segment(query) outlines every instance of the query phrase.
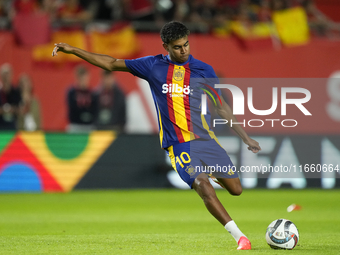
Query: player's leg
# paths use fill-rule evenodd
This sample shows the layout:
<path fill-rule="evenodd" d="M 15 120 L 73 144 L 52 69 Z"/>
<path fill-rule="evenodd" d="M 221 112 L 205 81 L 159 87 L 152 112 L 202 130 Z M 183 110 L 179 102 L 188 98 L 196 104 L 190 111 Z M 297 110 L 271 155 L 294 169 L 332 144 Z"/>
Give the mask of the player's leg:
<path fill-rule="evenodd" d="M 200 160 L 195 157 L 190 158 L 190 143 L 183 143 L 181 144 L 177 144 L 168 148 L 167 150 L 173 167 L 177 172 L 183 181 L 187 183 L 190 187 L 194 189 L 202 199 L 207 208 L 212 215 L 224 226 L 227 222 L 231 221 L 231 219 L 227 212 L 217 197 L 214 189 L 205 173 L 196 172 L 194 166 L 198 166 L 202 164 Z M 185 162 L 182 160 L 185 159 Z"/>
<path fill-rule="evenodd" d="M 198 194 L 202 199 L 206 207 L 211 214 L 224 226 L 230 221 L 232 220 L 231 218 L 217 197 L 216 193 L 207 176 L 203 173 L 202 173 L 196 177 L 192 185 L 192 187 Z"/>
<path fill-rule="evenodd" d="M 231 195 L 235 195 L 236 196 L 241 195 L 242 191 L 242 186 L 239 178 L 238 177 L 236 178 L 216 178 L 219 184 L 228 191 Z"/>
<path fill-rule="evenodd" d="M 247 250 L 251 249 L 251 244 L 247 237 L 241 232 L 226 210 L 217 197 L 216 193 L 212 185 L 210 184 L 209 180 L 205 174 L 202 173 L 196 177 L 192 185 L 192 187 L 198 194 L 202 199 L 205 205 L 208 210 L 225 228 L 234 238 L 238 244 L 238 248 L 236 249 L 243 250 Z M 230 191 L 236 193 L 237 192 L 241 193 L 242 191 L 237 190 L 237 182 L 230 182 L 235 185 L 235 190 Z M 222 180 L 223 185 L 227 185 L 229 183 Z M 238 179 L 237 177 L 233 179 Z"/>
<path fill-rule="evenodd" d="M 238 249 L 251 249 L 250 243 L 248 240 L 238 228 L 225 209 L 217 197 L 214 189 L 210 183 L 205 173 L 195 171 L 197 166 L 201 166 L 201 162 L 199 158 L 195 157 L 196 153 L 191 153 L 190 148 L 190 142 L 185 143 L 177 144 L 173 146 L 168 147 L 167 150 L 169 156 L 173 167 L 177 172 L 183 181 L 185 182 L 199 194 L 210 213 L 225 227 L 227 231 L 231 233 L 239 245 Z M 237 177 L 237 174 L 231 174 L 229 178 L 234 179 L 233 177 Z M 243 245 L 243 239 L 245 238 L 247 242 L 246 246 Z M 194 146 L 192 147 L 196 148 L 199 146 Z M 232 191 L 236 192 L 236 189 Z"/>

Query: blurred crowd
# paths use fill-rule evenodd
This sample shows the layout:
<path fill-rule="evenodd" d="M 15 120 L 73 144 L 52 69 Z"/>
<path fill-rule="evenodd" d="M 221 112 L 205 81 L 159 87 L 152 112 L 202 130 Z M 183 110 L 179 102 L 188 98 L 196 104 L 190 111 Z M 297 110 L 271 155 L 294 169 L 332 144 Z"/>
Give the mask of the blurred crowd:
<path fill-rule="evenodd" d="M 11 21 L 17 15 L 21 13 L 28 14 L 28 13 L 45 14 L 49 15 L 52 24 L 65 25 L 83 25 L 92 22 L 111 22 L 130 21 L 143 24 L 143 22 L 148 25 L 140 27 L 146 30 L 154 28 L 156 32 L 162 24 L 167 21 L 174 20 L 182 21 L 190 24 L 194 24 L 196 28 L 208 28 L 203 31 L 210 31 L 214 28 L 224 26 L 230 21 L 237 20 L 246 24 L 250 24 L 256 22 L 270 22 L 272 13 L 278 11 L 299 6 L 303 7 L 306 12 L 310 26 L 317 34 L 322 35 L 326 34 L 331 30 L 340 30 L 339 25 L 328 18 L 321 12 L 317 8 L 313 0 L 0 0 L 0 17 L 4 20 L 8 20 L 7 27 L 10 27 Z M 7 26 L 2 21 L 2 27 Z"/>
<path fill-rule="evenodd" d="M 95 90 L 92 90 L 90 84 L 90 72 L 85 66 L 80 65 L 75 68 L 75 80 L 70 86 L 67 92 L 67 104 L 68 122 L 67 131 L 72 133 L 89 132 L 93 130 L 113 130 L 119 133 L 123 132 L 126 121 L 126 102 L 124 92 L 120 89 L 120 85 L 118 84 L 114 73 L 102 69 L 102 74 L 100 83 Z"/>
<path fill-rule="evenodd" d="M 114 73 L 103 71 L 100 83 L 95 89 L 91 89 L 90 78 L 90 71 L 84 66 L 80 65 L 75 68 L 75 76 L 74 81 L 66 92 L 65 98 L 67 113 L 67 124 L 66 131 L 75 133 L 90 132 L 93 130 L 113 130 L 119 133 L 124 131 L 126 120 L 126 102 L 124 92 L 121 90 Z M 16 85 L 13 80 L 13 70 L 11 64 L 5 63 L 0 68 L 0 130 L 6 130 L 13 131 L 18 130 L 31 131 L 42 130 L 42 124 L 40 104 L 34 92 L 33 82 L 29 74 L 25 73 L 21 74 Z"/>
<path fill-rule="evenodd" d="M 12 66 L 6 62 L 0 68 L 0 130 L 30 130 L 28 131 L 39 130 L 41 127 L 40 108 L 38 100 L 34 97 L 33 90 L 32 81 L 29 75 L 25 73 L 21 74 L 17 86 L 13 85 L 13 73 Z"/>

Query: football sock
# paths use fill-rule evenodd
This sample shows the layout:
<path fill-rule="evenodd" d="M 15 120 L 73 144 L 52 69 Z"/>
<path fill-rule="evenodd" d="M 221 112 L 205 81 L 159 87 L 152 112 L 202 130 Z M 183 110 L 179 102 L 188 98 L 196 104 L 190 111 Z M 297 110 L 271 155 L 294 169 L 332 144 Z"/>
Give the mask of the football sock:
<path fill-rule="evenodd" d="M 230 221 L 225 225 L 225 229 L 233 236 L 237 243 L 238 243 L 239 239 L 243 236 L 245 236 L 240 230 L 236 224 L 232 219 L 231 221 Z"/>

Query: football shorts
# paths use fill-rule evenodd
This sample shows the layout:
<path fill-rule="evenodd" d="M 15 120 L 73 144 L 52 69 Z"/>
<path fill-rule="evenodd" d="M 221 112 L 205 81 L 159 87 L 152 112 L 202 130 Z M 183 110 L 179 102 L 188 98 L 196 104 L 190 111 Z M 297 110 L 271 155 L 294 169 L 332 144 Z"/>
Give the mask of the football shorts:
<path fill-rule="evenodd" d="M 213 139 L 210 140 L 196 139 L 191 141 L 173 145 L 167 148 L 167 152 L 173 167 L 178 173 L 182 180 L 188 184 L 192 189 L 192 185 L 195 179 L 199 174 L 204 173 L 209 177 L 211 175 L 216 178 L 239 178 L 236 169 L 226 151 L 222 148 L 218 142 Z"/>

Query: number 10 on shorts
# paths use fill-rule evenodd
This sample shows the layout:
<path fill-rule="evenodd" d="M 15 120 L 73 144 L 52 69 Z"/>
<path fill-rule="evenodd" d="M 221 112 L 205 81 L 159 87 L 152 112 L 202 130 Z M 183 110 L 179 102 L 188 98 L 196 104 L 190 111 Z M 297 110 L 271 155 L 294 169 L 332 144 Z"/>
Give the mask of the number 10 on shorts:
<path fill-rule="evenodd" d="M 190 163 L 191 161 L 190 155 L 186 152 L 183 152 L 179 155 L 181 156 L 176 156 L 176 161 L 174 162 L 179 163 L 179 165 L 183 168 L 184 168 L 184 164 L 182 163 Z"/>

